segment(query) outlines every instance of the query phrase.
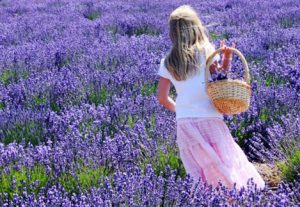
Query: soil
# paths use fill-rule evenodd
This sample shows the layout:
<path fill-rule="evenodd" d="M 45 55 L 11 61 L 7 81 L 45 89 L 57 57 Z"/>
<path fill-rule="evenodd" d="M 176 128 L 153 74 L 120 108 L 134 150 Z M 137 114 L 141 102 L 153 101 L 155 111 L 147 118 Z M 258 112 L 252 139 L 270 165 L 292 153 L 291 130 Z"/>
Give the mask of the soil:
<path fill-rule="evenodd" d="M 271 189 L 276 189 L 278 185 L 282 179 L 281 173 L 279 169 L 275 164 L 267 163 L 253 163 L 256 168 L 261 176 L 262 176 L 266 183 L 269 187 Z"/>

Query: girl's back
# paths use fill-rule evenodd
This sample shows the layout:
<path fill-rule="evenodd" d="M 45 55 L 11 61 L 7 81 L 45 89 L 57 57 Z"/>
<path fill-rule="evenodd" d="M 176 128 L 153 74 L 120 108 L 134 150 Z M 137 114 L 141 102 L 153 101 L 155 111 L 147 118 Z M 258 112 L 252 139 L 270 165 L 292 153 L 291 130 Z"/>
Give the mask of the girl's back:
<path fill-rule="evenodd" d="M 216 110 L 213 106 L 206 92 L 205 83 L 205 64 L 206 58 L 204 52 L 198 54 L 197 58 L 199 61 L 199 68 L 197 72 L 192 76 L 185 80 L 181 80 L 179 81 L 172 77 L 172 76 L 167 69 L 164 63 L 165 58 L 161 59 L 158 75 L 159 75 L 168 79 L 171 81 L 175 88 L 177 93 L 176 104 L 176 119 L 187 117 L 217 117 L 223 119 L 223 115 Z M 219 60 L 219 56 L 216 56 L 215 60 Z"/>

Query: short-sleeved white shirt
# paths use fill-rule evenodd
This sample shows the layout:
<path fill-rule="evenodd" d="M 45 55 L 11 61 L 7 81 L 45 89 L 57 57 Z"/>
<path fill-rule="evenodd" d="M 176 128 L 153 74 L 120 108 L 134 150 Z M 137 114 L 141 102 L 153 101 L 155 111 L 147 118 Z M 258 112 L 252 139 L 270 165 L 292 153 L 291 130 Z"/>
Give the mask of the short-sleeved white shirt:
<path fill-rule="evenodd" d="M 176 121 L 180 118 L 195 117 L 218 117 L 223 119 L 223 114 L 219 113 L 213 105 L 206 92 L 205 79 L 205 63 L 206 59 L 204 54 L 201 54 L 200 57 L 200 70 L 194 75 L 183 81 L 178 81 L 172 77 L 172 76 L 165 66 L 164 63 L 164 58 L 161 59 L 160 65 L 157 75 L 161 76 L 170 80 L 174 86 L 176 90 L 177 95 L 176 100 Z M 220 55 L 216 55 L 212 63 L 216 60 L 220 59 Z"/>

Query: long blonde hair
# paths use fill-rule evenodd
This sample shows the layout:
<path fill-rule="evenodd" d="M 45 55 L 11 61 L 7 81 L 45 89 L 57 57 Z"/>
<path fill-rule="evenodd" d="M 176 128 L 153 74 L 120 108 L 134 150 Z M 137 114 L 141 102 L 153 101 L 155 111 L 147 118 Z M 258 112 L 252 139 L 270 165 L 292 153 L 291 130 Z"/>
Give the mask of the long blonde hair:
<path fill-rule="evenodd" d="M 215 49 L 214 45 L 209 42 L 208 34 L 207 29 L 203 26 L 201 21 L 196 11 L 189 5 L 182 5 L 176 9 L 170 14 L 169 21 L 169 35 L 172 42 L 173 46 L 169 53 L 166 57 L 164 63 L 171 74 L 177 81 L 185 80 L 199 70 L 200 63 L 197 57 L 197 53 L 205 50 L 207 58 Z"/>

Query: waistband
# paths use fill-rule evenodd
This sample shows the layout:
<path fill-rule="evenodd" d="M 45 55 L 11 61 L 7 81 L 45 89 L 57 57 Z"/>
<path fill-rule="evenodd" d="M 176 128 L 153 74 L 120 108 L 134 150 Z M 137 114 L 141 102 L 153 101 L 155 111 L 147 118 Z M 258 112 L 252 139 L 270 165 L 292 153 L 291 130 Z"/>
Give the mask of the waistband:
<path fill-rule="evenodd" d="M 192 122 L 195 121 L 206 121 L 211 120 L 224 121 L 224 118 L 216 117 L 185 117 L 183 118 L 179 118 L 175 121 L 178 123 Z"/>

